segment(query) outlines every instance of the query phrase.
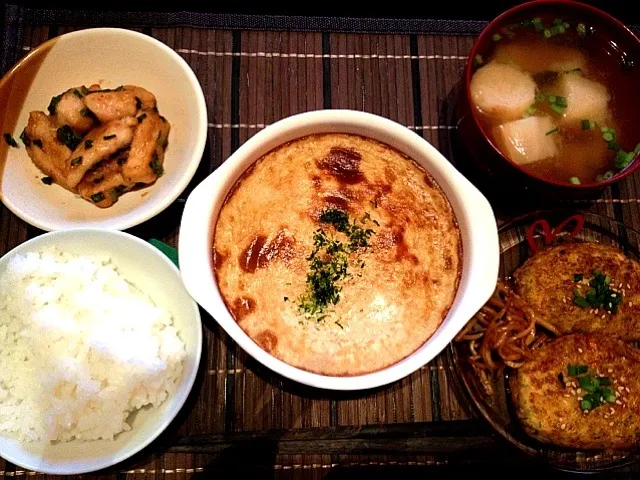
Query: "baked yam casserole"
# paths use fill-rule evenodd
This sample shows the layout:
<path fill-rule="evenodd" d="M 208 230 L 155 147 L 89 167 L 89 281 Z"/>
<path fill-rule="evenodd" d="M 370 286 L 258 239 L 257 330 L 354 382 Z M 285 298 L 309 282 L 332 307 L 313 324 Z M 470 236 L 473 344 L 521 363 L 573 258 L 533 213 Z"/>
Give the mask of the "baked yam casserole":
<path fill-rule="evenodd" d="M 213 242 L 213 266 L 223 299 L 236 322 L 261 348 L 288 364 L 315 373 L 336 376 L 352 376 L 376 371 L 394 364 L 416 351 L 432 336 L 447 315 L 457 292 L 462 262 L 460 234 L 452 208 L 433 178 L 413 160 L 386 144 L 361 136 L 334 133 L 310 135 L 279 146 L 256 161 L 238 180 L 229 193 L 217 219 Z"/>

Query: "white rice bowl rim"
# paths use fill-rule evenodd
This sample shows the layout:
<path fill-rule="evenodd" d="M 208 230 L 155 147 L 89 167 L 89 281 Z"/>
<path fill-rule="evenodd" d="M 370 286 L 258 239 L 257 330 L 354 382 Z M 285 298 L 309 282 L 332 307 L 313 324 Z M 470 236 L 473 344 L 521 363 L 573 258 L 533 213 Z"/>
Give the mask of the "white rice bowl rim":
<path fill-rule="evenodd" d="M 184 321 L 195 337 L 195 345 L 189 345 L 184 327 L 179 329 L 181 340 L 185 343 L 186 353 L 181 379 L 170 397 L 157 407 L 145 408 L 155 413 L 143 423 L 154 423 L 148 434 L 142 437 L 134 435 L 141 425 L 134 425 L 132 435 L 115 454 L 105 454 L 87 460 L 59 461 L 46 456 L 36 457 L 28 447 L 32 442 L 21 442 L 16 440 L 13 435 L 0 434 L 0 456 L 17 466 L 46 474 L 59 475 L 81 474 L 101 470 L 119 463 L 131 457 L 146 447 L 164 432 L 181 410 L 190 395 L 199 370 L 202 352 L 202 323 L 199 309 L 197 304 L 182 286 L 181 291 L 165 291 L 164 295 L 173 298 L 183 296 L 188 305 L 189 318 Z M 100 238 L 111 245 L 113 249 L 127 245 L 134 251 L 147 250 L 158 268 L 182 285 L 179 270 L 162 252 L 149 243 L 128 233 L 115 230 L 87 227 L 79 227 L 70 229 L 49 232 L 33 238 L 15 247 L 0 258 L 0 274 L 4 273 L 7 263 L 13 256 L 33 251 L 39 252 L 48 247 L 55 247 L 59 250 L 77 255 L 93 256 L 102 254 L 88 238 Z M 73 248 L 68 250 L 65 246 L 65 240 L 83 238 L 83 254 Z M 72 440 L 61 443 L 71 449 L 83 450 L 90 442 Z M 120 263 L 117 259 L 118 254 L 109 251 L 109 255 L 120 273 Z M 145 269 L 144 260 L 137 260 L 137 270 L 144 274 Z M 154 294 L 140 289 L 155 302 Z M 170 310 L 175 322 L 176 312 Z M 123 274 L 125 278 L 135 285 L 127 275 Z M 41 446 L 44 442 L 35 442 Z M 117 436 L 114 443 L 119 441 Z"/>

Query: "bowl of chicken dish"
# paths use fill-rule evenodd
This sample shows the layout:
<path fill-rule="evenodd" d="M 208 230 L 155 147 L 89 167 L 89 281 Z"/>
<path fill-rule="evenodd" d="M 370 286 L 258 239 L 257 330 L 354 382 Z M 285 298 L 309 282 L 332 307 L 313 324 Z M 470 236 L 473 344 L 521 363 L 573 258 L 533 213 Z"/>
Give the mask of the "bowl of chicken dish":
<path fill-rule="evenodd" d="M 50 40 L 34 49 L 11 69 L 0 82 L 0 105 L 3 140 L 0 146 L 0 199 L 14 214 L 44 231 L 83 226 L 126 229 L 145 221 L 161 212 L 179 196 L 192 178 L 201 159 L 206 139 L 207 117 L 203 92 L 193 71 L 178 54 L 162 43 L 146 35 L 122 29 L 96 28 L 69 33 Z"/>

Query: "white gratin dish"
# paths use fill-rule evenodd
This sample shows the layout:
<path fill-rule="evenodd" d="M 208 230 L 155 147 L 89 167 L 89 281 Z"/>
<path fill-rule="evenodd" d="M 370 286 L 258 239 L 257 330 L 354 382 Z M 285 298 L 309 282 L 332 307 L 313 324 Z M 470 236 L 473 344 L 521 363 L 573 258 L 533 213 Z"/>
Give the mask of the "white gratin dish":
<path fill-rule="evenodd" d="M 323 110 L 294 115 L 269 126 L 248 140 L 215 171 L 193 190 L 186 203 L 181 223 L 179 241 L 179 255 L 182 278 L 188 292 L 247 353 L 272 370 L 290 379 L 313 387 L 335 390 L 359 390 L 381 386 L 405 377 L 421 367 L 438 355 L 488 299 L 496 286 L 499 263 L 499 247 L 496 221 L 488 200 L 465 178 L 428 142 L 407 128 L 393 121 L 368 113 L 346 110 Z M 339 377 L 316 374 L 287 364 L 262 349 L 241 329 L 227 309 L 217 286 L 212 263 L 212 250 L 213 234 L 218 215 L 230 189 L 249 166 L 275 147 L 298 138 L 317 133 L 344 133 L 365 136 L 390 145 L 413 159 L 432 175 L 450 202 L 457 220 L 462 238 L 463 256 L 460 284 L 450 311 L 433 336 L 412 354 L 395 364 L 381 370 L 358 376 Z"/>

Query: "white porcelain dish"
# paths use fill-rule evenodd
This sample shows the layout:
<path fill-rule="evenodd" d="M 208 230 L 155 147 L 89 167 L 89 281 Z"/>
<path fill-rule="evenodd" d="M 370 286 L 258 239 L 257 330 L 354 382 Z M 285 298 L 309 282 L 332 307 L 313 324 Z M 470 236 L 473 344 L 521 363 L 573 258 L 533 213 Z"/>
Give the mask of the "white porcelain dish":
<path fill-rule="evenodd" d="M 129 281 L 148 294 L 155 304 L 171 312 L 174 322 L 185 345 L 187 355 L 181 380 L 175 392 L 157 408 L 144 408 L 137 413 L 131 422 L 132 430 L 117 435 L 113 441 L 100 440 L 87 442 L 75 441 L 52 444 L 41 442 L 21 442 L 10 436 L 0 434 L 0 456 L 23 468 L 54 475 L 79 474 L 106 468 L 127 459 L 145 447 L 166 429 L 182 407 L 192 388 L 199 366 L 202 348 L 202 328 L 198 306 L 184 289 L 178 269 L 154 246 L 127 233 L 89 228 L 81 228 L 48 233 L 23 243 L 0 259 L 0 276 L 4 273 L 9 259 L 15 255 L 54 246 L 60 249 L 77 255 L 108 254 L 120 273 Z"/>
<path fill-rule="evenodd" d="M 201 160 L 207 136 L 207 111 L 203 93 L 197 78 L 187 63 L 171 48 L 149 36 L 129 30 L 110 28 L 94 28 L 67 33 L 42 44 L 33 50 L 9 71 L 0 82 L 0 112 L 3 133 L 10 133 L 21 148 L 10 148 L 4 141 L 0 142 L 0 199 L 14 214 L 34 226 L 47 231 L 85 226 L 123 230 L 136 225 L 160 213 L 173 202 L 188 185 Z M 32 162 L 18 137 L 26 125 L 30 111 L 38 110 L 45 111 L 52 97 L 74 86 L 98 83 L 104 88 L 114 88 L 125 83 L 144 87 L 156 96 L 159 110 L 172 125 L 164 166 L 165 173 L 153 186 L 124 194 L 115 205 L 106 209 L 100 209 L 57 185 L 46 185 L 40 181 L 43 175 Z"/>
<path fill-rule="evenodd" d="M 343 110 L 326 110 L 299 114 L 280 121 L 266 128 L 251 138 L 193 191 L 187 200 L 180 228 L 179 251 L 182 278 L 189 293 L 225 330 L 242 348 L 257 360 L 277 373 L 301 383 L 315 387 L 336 390 L 355 390 L 371 388 L 390 383 L 406 376 L 430 361 L 441 352 L 457 333 L 486 301 L 494 289 L 498 274 L 499 248 L 496 221 L 487 199 L 467 180 L 428 142 L 405 127 L 385 118 L 362 112 Z M 272 149 L 286 142 L 311 134 L 337 132 L 363 135 L 388 144 L 403 152 L 420 164 L 434 177 L 451 203 L 460 228 L 463 246 L 463 262 L 461 280 L 455 300 L 449 313 L 434 335 L 420 348 L 411 355 L 388 368 L 364 375 L 347 377 L 333 377 L 316 374 L 288 365 L 260 348 L 238 325 L 228 311 L 218 289 L 212 267 L 212 241 L 216 220 L 227 194 L 236 181 L 250 165 Z"/>

